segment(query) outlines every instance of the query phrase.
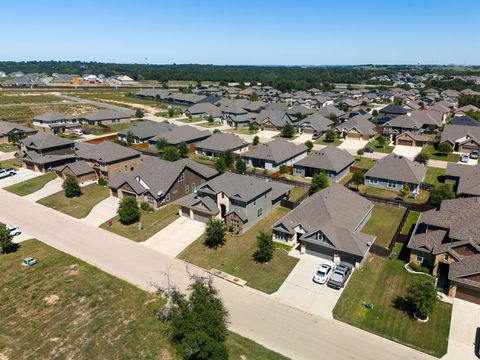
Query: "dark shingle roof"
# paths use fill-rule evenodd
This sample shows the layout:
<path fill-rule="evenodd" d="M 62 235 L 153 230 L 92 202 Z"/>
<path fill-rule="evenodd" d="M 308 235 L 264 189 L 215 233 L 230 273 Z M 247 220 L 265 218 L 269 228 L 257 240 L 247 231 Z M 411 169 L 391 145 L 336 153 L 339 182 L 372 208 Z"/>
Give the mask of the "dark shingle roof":
<path fill-rule="evenodd" d="M 267 143 L 258 145 L 250 151 L 243 154 L 244 157 L 260 159 L 271 161 L 277 164 L 299 155 L 308 151 L 307 147 L 303 144 L 295 144 L 284 139 L 276 139 Z"/>

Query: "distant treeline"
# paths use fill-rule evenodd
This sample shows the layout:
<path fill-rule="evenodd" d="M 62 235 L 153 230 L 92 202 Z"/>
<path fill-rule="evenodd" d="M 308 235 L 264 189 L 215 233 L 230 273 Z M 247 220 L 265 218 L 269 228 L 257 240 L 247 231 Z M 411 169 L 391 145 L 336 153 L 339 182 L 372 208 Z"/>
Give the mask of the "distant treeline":
<path fill-rule="evenodd" d="M 163 82 L 170 80 L 195 81 L 213 81 L 225 84 L 229 82 L 260 82 L 274 87 L 282 91 L 286 91 L 313 88 L 328 88 L 331 83 L 389 85 L 389 82 L 370 81 L 372 77 L 394 74 L 398 72 L 407 73 L 411 75 L 419 75 L 432 72 L 450 76 L 455 74 L 468 75 L 475 75 L 479 74 L 480 67 L 458 68 L 435 66 L 408 66 L 404 65 L 392 66 L 375 66 L 371 65 L 355 66 L 262 66 L 235 66 L 201 65 L 192 64 L 172 65 L 124 64 L 73 61 L 69 62 L 61 61 L 31 61 L 27 62 L 0 62 L 0 70 L 10 73 L 16 71 L 21 71 L 25 73 L 65 73 L 81 75 L 85 73 L 102 74 L 106 76 L 125 74 L 137 80 L 156 80 Z"/>

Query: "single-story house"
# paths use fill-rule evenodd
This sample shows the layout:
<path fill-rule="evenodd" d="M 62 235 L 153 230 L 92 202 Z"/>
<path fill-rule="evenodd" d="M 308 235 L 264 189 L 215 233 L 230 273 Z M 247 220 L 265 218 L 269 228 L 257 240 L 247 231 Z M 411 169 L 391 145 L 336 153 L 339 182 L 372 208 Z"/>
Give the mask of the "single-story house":
<path fill-rule="evenodd" d="M 448 163 L 447 166 L 445 176 L 445 182 L 448 183 L 453 184 L 458 197 L 480 196 L 480 168 L 476 166 L 467 165 L 454 163 Z"/>
<path fill-rule="evenodd" d="M 200 142 L 195 145 L 195 150 L 197 154 L 206 156 L 211 157 L 217 157 L 223 154 L 227 151 L 230 150 L 235 153 L 242 153 L 248 151 L 249 144 L 238 136 L 234 134 L 224 133 L 217 133 L 204 140 Z"/>
<path fill-rule="evenodd" d="M 334 125 L 334 122 L 327 118 L 317 112 L 308 116 L 304 119 L 295 124 L 299 133 L 311 133 L 320 136 Z"/>
<path fill-rule="evenodd" d="M 265 130 L 281 131 L 284 126 L 288 123 L 292 124 L 291 120 L 286 111 L 280 110 L 262 110 L 256 117 L 254 123 L 260 127 Z"/>
<path fill-rule="evenodd" d="M 10 142 L 10 138 L 15 134 L 18 134 L 19 138 L 24 138 L 28 136 L 36 134 L 38 130 L 18 124 L 14 122 L 0 120 L 0 143 L 6 143 Z"/>
<path fill-rule="evenodd" d="M 336 127 L 337 132 L 341 133 L 345 139 L 354 139 L 369 140 L 376 135 L 375 125 L 364 116 L 362 115 L 356 115 L 347 121 L 341 124 Z"/>
<path fill-rule="evenodd" d="M 460 116 L 464 116 L 468 115 L 468 113 L 472 112 L 476 112 L 480 111 L 480 109 L 477 107 L 473 105 L 466 105 L 461 107 L 460 107 L 454 111 L 454 115 L 455 117 Z"/>
<path fill-rule="evenodd" d="M 456 116 L 451 120 L 450 124 L 452 125 L 456 125 L 475 126 L 480 126 L 480 121 L 477 120 L 469 116 Z"/>
<path fill-rule="evenodd" d="M 131 116 L 127 113 L 119 111 L 108 109 L 101 109 L 84 114 L 79 117 L 79 120 L 88 124 L 89 125 L 94 126 L 103 125 L 107 125 L 115 123 L 121 123 L 130 121 Z"/>
<path fill-rule="evenodd" d="M 76 129 L 80 129 L 81 125 L 76 118 L 70 115 L 64 113 L 56 112 L 48 112 L 35 116 L 32 120 L 33 125 L 37 130 L 51 134 L 55 134 L 68 132 L 72 132 Z"/>
<path fill-rule="evenodd" d="M 389 104 L 378 111 L 379 116 L 389 116 L 393 117 L 407 114 L 407 110 L 403 107 L 399 105 L 393 104 Z"/>
<path fill-rule="evenodd" d="M 98 179 L 96 172 L 86 161 L 81 160 L 58 166 L 53 169 L 56 173 L 58 177 L 65 179 L 69 175 L 75 177 L 80 184 L 84 184 Z"/>
<path fill-rule="evenodd" d="M 201 130 L 192 126 L 186 125 L 184 126 L 178 126 L 166 129 L 166 130 L 161 132 L 157 135 L 149 140 L 150 147 L 155 147 L 157 142 L 161 139 L 163 139 L 170 145 L 178 145 L 182 143 L 186 143 L 188 145 L 197 143 L 211 136 L 213 134 L 208 130 Z"/>
<path fill-rule="evenodd" d="M 176 125 L 165 122 L 159 122 L 139 121 L 128 128 L 119 132 L 118 134 L 118 138 L 120 141 L 127 142 L 127 134 L 130 133 L 133 135 L 133 143 L 136 144 L 144 143 L 161 133 L 170 129 L 177 127 Z"/>
<path fill-rule="evenodd" d="M 395 140 L 395 144 L 397 145 L 410 146 L 418 147 L 422 147 L 427 143 L 428 139 L 427 137 L 408 131 L 406 131 L 396 136 Z"/>
<path fill-rule="evenodd" d="M 207 103 L 201 102 L 203 103 L 198 103 L 193 105 L 186 109 L 185 114 L 191 117 L 199 117 L 207 119 L 211 116 L 215 120 L 221 119 L 222 115 L 222 110 L 217 106 L 211 103 Z"/>
<path fill-rule="evenodd" d="M 337 117 L 338 118 L 346 114 L 345 113 L 345 112 L 339 109 L 333 105 L 329 104 L 330 105 L 327 105 L 318 109 L 317 113 L 326 117 L 329 118 L 333 116 Z"/>
<path fill-rule="evenodd" d="M 480 127 L 464 125 L 456 125 L 446 124 L 441 134 L 441 138 L 440 142 L 447 142 L 451 144 L 453 148 L 453 150 L 462 153 L 469 153 L 473 150 L 480 150 Z"/>

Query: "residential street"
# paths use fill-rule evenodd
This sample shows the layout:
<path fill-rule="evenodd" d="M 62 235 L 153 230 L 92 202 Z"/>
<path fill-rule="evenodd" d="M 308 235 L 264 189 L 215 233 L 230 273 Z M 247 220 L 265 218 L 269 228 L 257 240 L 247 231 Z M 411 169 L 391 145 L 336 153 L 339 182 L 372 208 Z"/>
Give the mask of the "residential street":
<path fill-rule="evenodd" d="M 221 280 L 216 280 L 215 284 L 219 289 L 231 316 L 230 329 L 235 331 L 293 359 L 318 359 L 321 353 L 321 358 L 334 359 L 432 359 L 430 356 L 342 323 L 315 316 L 282 304 L 265 294 L 247 287 L 243 288 Z M 189 284 L 189 278 L 184 263 L 154 250 L 48 208 L 36 204 L 0 189 L 0 202 L 4 210 L 0 210 L 0 222 L 18 224 L 24 232 L 47 244 L 90 263 L 105 271 L 139 286 L 144 289 L 152 289 L 149 285 L 153 282 L 165 285 L 166 279 L 161 272 L 169 272 L 170 282 L 183 289 Z M 189 272 L 199 272 L 190 265 Z"/>

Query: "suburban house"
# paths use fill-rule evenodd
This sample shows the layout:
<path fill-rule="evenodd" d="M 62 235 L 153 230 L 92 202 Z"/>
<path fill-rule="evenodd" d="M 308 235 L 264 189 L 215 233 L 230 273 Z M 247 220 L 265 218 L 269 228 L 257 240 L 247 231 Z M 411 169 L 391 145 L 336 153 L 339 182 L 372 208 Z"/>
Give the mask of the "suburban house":
<path fill-rule="evenodd" d="M 251 151 L 246 152 L 241 155 L 248 167 L 255 168 L 259 168 L 274 171 L 278 171 L 281 165 L 291 166 L 297 161 L 307 157 L 308 148 L 303 144 L 295 144 L 284 139 L 280 138 L 269 142 L 255 146 Z"/>
<path fill-rule="evenodd" d="M 318 172 L 324 172 L 332 183 L 340 181 L 345 176 L 349 173 L 351 167 L 355 161 L 355 157 L 345 150 L 339 149 L 335 146 L 328 146 L 296 162 L 293 166 L 293 175 L 304 177 L 311 177 Z"/>
<path fill-rule="evenodd" d="M 441 138 L 440 142 L 447 142 L 451 144 L 454 151 L 462 153 L 469 153 L 473 150 L 480 150 L 480 127 L 464 125 L 456 125 L 446 124 L 441 134 Z"/>
<path fill-rule="evenodd" d="M 84 122 L 91 126 L 106 125 L 117 123 L 121 123 L 130 121 L 131 115 L 124 112 L 114 110 L 106 109 L 101 109 L 84 114 L 79 117 L 80 121 Z"/>
<path fill-rule="evenodd" d="M 118 138 L 120 141 L 127 142 L 127 136 L 130 132 L 133 137 L 133 144 L 145 143 L 149 140 L 161 133 L 168 130 L 176 127 L 176 125 L 171 124 L 167 122 L 159 122 L 139 121 L 134 124 L 130 127 L 118 133 Z"/>
<path fill-rule="evenodd" d="M 90 167 L 94 169 L 98 178 L 102 177 L 108 180 L 112 179 L 120 173 L 125 173 L 132 172 L 141 164 L 141 153 L 137 151 L 121 145 L 109 141 L 105 141 L 98 144 L 90 144 L 82 142 L 77 142 L 76 145 L 77 150 L 76 151 L 77 157 L 87 163 Z"/>
<path fill-rule="evenodd" d="M 234 134 L 224 133 L 217 133 L 200 142 L 195 145 L 195 150 L 198 155 L 202 155 L 210 157 L 218 157 L 223 154 L 227 151 L 230 150 L 235 153 L 242 153 L 248 151 L 249 144 L 238 136 Z"/>
<path fill-rule="evenodd" d="M 438 276 L 445 281 L 445 289 L 449 296 L 473 302 L 480 303 L 480 253 L 478 221 L 480 214 L 480 197 L 470 197 L 443 201 L 439 209 L 435 209 L 422 213 L 411 237 L 408 244 L 410 251 L 410 261 L 429 267 L 433 276 Z"/>
<path fill-rule="evenodd" d="M 195 144 L 211 136 L 213 134 L 208 130 L 201 130 L 192 126 L 187 125 L 183 126 L 179 126 L 168 128 L 149 140 L 150 147 L 156 147 L 156 143 L 161 139 L 165 140 L 167 144 L 172 145 L 178 145 L 182 143 L 191 144 Z"/>
<path fill-rule="evenodd" d="M 14 134 L 18 134 L 18 138 L 24 138 L 28 136 L 33 135 L 38 132 L 37 130 L 18 124 L 14 122 L 0 120 L 0 143 L 9 143 L 11 138 Z"/>
<path fill-rule="evenodd" d="M 337 132 L 341 133 L 342 136 L 346 139 L 352 139 L 369 140 L 376 135 L 375 126 L 372 122 L 368 120 L 366 116 L 360 115 L 356 115 L 347 121 L 343 123 L 336 127 Z"/>
<path fill-rule="evenodd" d="M 158 210 L 162 205 L 169 204 L 187 195 L 196 191 L 196 189 L 207 181 L 218 175 L 217 171 L 205 165 L 199 164 L 188 159 L 184 159 L 172 162 L 149 156 L 143 156 L 140 166 L 132 172 L 120 174 L 110 181 L 109 185 L 112 195 L 121 198 L 129 196 L 135 197 L 138 202 L 146 202 Z"/>
<path fill-rule="evenodd" d="M 450 124 L 453 125 L 457 125 L 476 126 L 480 126 L 480 121 L 477 120 L 469 116 L 456 116 L 451 120 Z"/>
<path fill-rule="evenodd" d="M 454 115 L 455 117 L 460 116 L 464 116 L 469 115 L 470 112 L 476 112 L 480 111 L 480 109 L 477 107 L 473 105 L 467 105 L 460 107 L 454 111 Z"/>
<path fill-rule="evenodd" d="M 360 232 L 364 225 L 370 218 L 374 204 L 340 184 L 334 184 L 313 195 L 273 225 L 273 233 L 272 237 L 274 241 L 291 245 L 299 245 L 300 252 L 309 254 L 332 260 L 337 263 L 343 261 L 356 265 L 361 263 L 376 237 Z"/>
<path fill-rule="evenodd" d="M 480 168 L 476 166 L 452 163 L 448 163 L 447 166 L 445 176 L 445 183 L 449 183 L 453 185 L 456 192 L 457 196 L 461 197 L 480 196 Z"/>
<path fill-rule="evenodd" d="M 207 119 L 211 116 L 215 120 L 220 120 L 222 117 L 222 111 L 219 107 L 214 105 L 210 103 L 198 103 L 193 105 L 186 109 L 185 115 L 192 117 L 198 117 Z"/>
<path fill-rule="evenodd" d="M 295 124 L 299 133 L 311 133 L 317 136 L 320 136 L 334 125 L 334 122 L 327 118 L 317 112 L 308 116 L 304 119 Z"/>
<path fill-rule="evenodd" d="M 286 111 L 280 110 L 262 110 L 255 119 L 255 124 L 259 126 L 263 129 L 266 130 L 281 131 L 284 126 L 288 123 L 292 124 L 291 120 Z"/>
<path fill-rule="evenodd" d="M 395 136 L 395 144 L 405 146 L 422 147 L 427 143 L 428 139 L 427 137 L 408 131 L 407 131 Z"/>
<path fill-rule="evenodd" d="M 45 132 L 52 134 L 64 133 L 68 131 L 72 132 L 76 129 L 80 129 L 81 125 L 76 118 L 70 115 L 64 113 L 56 112 L 47 112 L 36 116 L 32 119 L 32 123 L 34 127 L 40 131 Z"/>
<path fill-rule="evenodd" d="M 52 169 L 56 172 L 57 176 L 64 179 L 68 176 L 72 176 L 76 178 L 79 184 L 83 184 L 97 180 L 98 178 L 96 171 L 85 161 L 77 161 L 58 166 Z"/>
<path fill-rule="evenodd" d="M 379 116 L 389 116 L 394 117 L 407 114 L 407 110 L 403 107 L 399 105 L 393 104 L 389 104 L 378 111 Z"/>
<path fill-rule="evenodd" d="M 338 118 L 346 114 L 345 113 L 345 112 L 339 109 L 333 105 L 329 104 L 319 109 L 317 112 L 318 113 L 328 118 L 334 116 Z"/>
<path fill-rule="evenodd" d="M 292 187 L 290 186 L 275 182 L 269 182 L 250 176 L 242 175 L 231 173 L 224 173 L 205 184 L 197 188 L 197 192 L 176 202 L 180 206 L 179 214 L 199 221 L 206 222 L 212 218 L 224 220 L 227 226 L 235 228 L 240 232 L 244 232 L 264 217 L 287 196 Z"/>
<path fill-rule="evenodd" d="M 19 141 L 19 150 L 15 155 L 25 168 L 30 170 L 44 172 L 49 171 L 55 167 L 68 163 L 76 161 L 75 144 L 72 140 L 66 139 L 42 132 L 40 132 Z"/>
<path fill-rule="evenodd" d="M 408 189 L 410 192 L 410 196 L 416 197 L 420 189 L 420 185 L 424 180 L 426 173 L 426 167 L 403 156 L 394 154 L 391 154 L 378 161 L 379 162 L 365 173 L 365 185 L 375 187 L 398 191 L 404 188 L 404 184 L 408 185 Z"/>

